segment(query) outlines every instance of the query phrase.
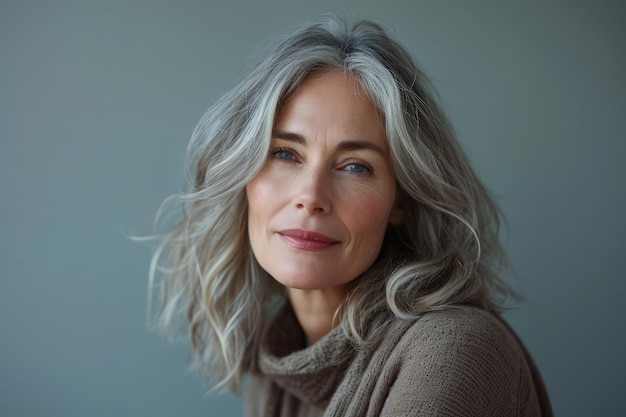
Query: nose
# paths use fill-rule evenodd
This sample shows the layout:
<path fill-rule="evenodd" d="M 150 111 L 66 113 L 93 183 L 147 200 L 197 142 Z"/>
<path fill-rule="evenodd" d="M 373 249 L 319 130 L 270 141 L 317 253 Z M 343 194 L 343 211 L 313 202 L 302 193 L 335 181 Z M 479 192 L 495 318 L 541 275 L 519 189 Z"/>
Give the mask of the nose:
<path fill-rule="evenodd" d="M 332 208 L 331 187 L 330 183 L 331 179 L 326 175 L 316 170 L 313 172 L 310 170 L 301 174 L 297 180 L 300 183 L 295 198 L 295 207 L 300 210 L 305 210 L 307 214 L 311 215 L 316 214 L 327 214 L 331 212 Z"/>

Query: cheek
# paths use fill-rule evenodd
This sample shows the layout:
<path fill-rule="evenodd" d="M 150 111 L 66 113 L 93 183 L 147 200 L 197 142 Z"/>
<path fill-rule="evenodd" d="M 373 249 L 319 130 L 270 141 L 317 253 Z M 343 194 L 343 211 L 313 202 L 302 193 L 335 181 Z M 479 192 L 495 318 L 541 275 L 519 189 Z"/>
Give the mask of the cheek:
<path fill-rule="evenodd" d="M 265 214 L 271 211 L 270 203 L 271 203 L 272 188 L 266 182 L 259 179 L 255 179 L 246 186 L 246 192 L 248 204 L 248 219 L 251 226 L 264 217 Z"/>
<path fill-rule="evenodd" d="M 377 256 L 390 220 L 391 207 L 384 200 L 383 202 L 363 205 L 352 205 L 350 214 L 346 216 L 347 226 L 352 233 L 360 252 L 374 258 Z M 363 201 L 373 201 L 371 199 Z"/>
<path fill-rule="evenodd" d="M 246 187 L 246 193 L 248 205 L 248 235 L 253 251 L 257 257 L 261 255 L 266 247 L 264 241 L 268 239 L 272 217 L 279 211 L 280 202 L 280 198 L 275 182 L 266 178 L 265 176 L 259 176 L 251 181 Z"/>
<path fill-rule="evenodd" d="M 262 198 L 263 194 L 259 192 L 258 182 L 252 181 L 246 186 L 246 193 L 248 204 L 247 228 L 249 243 L 256 259 L 259 260 L 263 258 L 263 252 L 259 252 L 263 246 L 262 242 L 263 236 L 263 224 L 265 223 L 263 220 L 264 216 L 263 215 L 265 203 Z"/>

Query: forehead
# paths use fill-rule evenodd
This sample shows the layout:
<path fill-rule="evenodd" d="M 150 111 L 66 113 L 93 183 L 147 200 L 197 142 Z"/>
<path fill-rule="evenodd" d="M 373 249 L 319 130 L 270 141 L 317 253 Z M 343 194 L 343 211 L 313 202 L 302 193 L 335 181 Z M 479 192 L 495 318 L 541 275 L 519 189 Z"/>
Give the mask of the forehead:
<path fill-rule="evenodd" d="M 375 104 L 367 90 L 359 80 L 356 74 L 351 72 L 330 69 L 326 70 L 318 70 L 310 73 L 298 84 L 289 88 L 288 92 L 280 101 L 279 108 L 283 107 L 293 100 L 295 96 L 303 96 L 316 93 L 321 94 L 333 93 L 337 96 L 344 94 L 371 104 L 377 110 Z"/>
<path fill-rule="evenodd" d="M 326 130 L 339 136 L 349 136 L 354 135 L 360 138 L 375 139 L 386 143 L 385 125 L 383 117 L 374 104 L 369 95 L 362 86 L 351 74 L 335 71 L 325 71 L 311 74 L 305 78 L 299 86 L 279 106 L 275 123 L 275 129 L 285 130 L 298 129 L 314 131 Z M 295 132 L 304 134 L 305 132 Z"/>

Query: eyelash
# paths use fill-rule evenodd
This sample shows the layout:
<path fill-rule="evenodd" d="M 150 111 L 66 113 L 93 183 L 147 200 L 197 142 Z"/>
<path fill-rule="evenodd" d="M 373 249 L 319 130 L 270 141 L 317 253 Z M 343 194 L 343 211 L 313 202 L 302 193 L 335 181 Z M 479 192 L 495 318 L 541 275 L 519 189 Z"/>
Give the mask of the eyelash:
<path fill-rule="evenodd" d="M 281 147 L 277 147 L 270 150 L 269 158 L 274 159 L 280 162 L 288 162 L 286 163 L 297 161 L 297 153 L 293 150 L 289 148 Z M 363 162 L 351 161 L 342 165 L 341 169 L 351 174 L 356 175 L 367 175 L 373 173 L 373 169 L 370 165 Z M 361 172 L 351 171 L 345 169 L 350 166 L 354 166 L 364 170 Z M 280 158 L 278 155 L 282 153 L 286 153 L 290 155 L 289 159 L 284 158 Z"/>
<path fill-rule="evenodd" d="M 292 150 L 288 148 L 281 147 L 278 147 L 271 149 L 269 156 L 271 158 L 276 159 L 280 161 L 292 161 L 296 159 L 296 153 Z M 278 154 L 285 152 L 283 153 L 289 153 L 292 157 L 292 159 L 288 159 L 280 158 L 279 159 Z"/>
<path fill-rule="evenodd" d="M 343 169 L 352 174 L 357 175 L 367 175 L 372 173 L 373 171 L 372 167 L 370 165 L 360 162 L 348 162 L 342 166 L 342 170 Z M 360 168 L 358 169 L 362 169 L 364 170 L 360 172 L 347 170 L 345 169 L 350 166 L 355 166 Z"/>

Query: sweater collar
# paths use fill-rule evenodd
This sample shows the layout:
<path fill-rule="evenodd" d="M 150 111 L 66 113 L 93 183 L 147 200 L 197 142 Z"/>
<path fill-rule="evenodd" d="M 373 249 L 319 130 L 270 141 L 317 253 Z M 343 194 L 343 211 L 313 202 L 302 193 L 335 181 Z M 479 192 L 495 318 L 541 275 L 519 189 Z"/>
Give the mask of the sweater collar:
<path fill-rule="evenodd" d="M 305 347 L 305 336 L 290 305 L 286 305 L 276 316 L 266 331 L 260 348 L 259 367 L 262 373 L 281 388 L 305 403 L 310 403 L 319 407 L 326 407 L 343 378 L 345 371 L 355 355 L 356 351 L 339 326 L 334 329 L 311 346 Z"/>

